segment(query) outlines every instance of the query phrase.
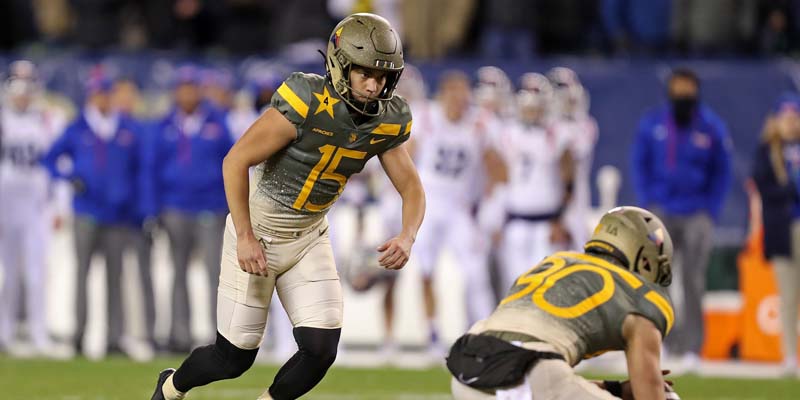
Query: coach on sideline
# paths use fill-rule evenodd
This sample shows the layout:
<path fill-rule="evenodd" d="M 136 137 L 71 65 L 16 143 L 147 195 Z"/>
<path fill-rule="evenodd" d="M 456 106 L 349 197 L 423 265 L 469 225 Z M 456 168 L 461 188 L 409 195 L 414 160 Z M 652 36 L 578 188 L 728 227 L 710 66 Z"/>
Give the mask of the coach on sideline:
<path fill-rule="evenodd" d="M 53 144 L 43 161 L 53 177 L 67 180 L 73 184 L 74 231 L 77 261 L 76 317 L 77 321 L 74 343 L 77 352 L 81 354 L 87 318 L 87 278 L 92 256 L 101 252 L 105 259 L 108 300 L 107 313 L 108 317 L 107 354 L 130 350 L 122 342 L 124 318 L 121 289 L 123 251 L 130 236 L 130 212 L 135 206 L 134 194 L 139 165 L 139 140 L 138 125 L 115 111 L 112 106 L 110 96 L 112 82 L 104 77 L 98 75 L 90 78 L 86 86 L 87 102 L 79 115 Z M 62 156 L 71 159 L 73 167 L 71 171 L 61 171 L 59 160 Z"/>
<path fill-rule="evenodd" d="M 678 262 L 673 266 L 682 271 L 677 284 L 683 288 L 683 311 L 675 314 L 684 316 L 666 343 L 668 350 L 675 355 L 682 355 L 684 373 L 697 369 L 704 333 L 701 304 L 706 285 L 706 272 L 713 243 L 713 223 L 718 219 L 731 179 L 730 140 L 726 126 L 719 116 L 699 100 L 700 81 L 693 71 L 686 69 L 674 69 L 667 82 L 668 103 L 647 112 L 640 121 L 632 150 L 631 173 L 639 205 L 651 209 L 663 220 L 675 243 Z"/>
<path fill-rule="evenodd" d="M 147 148 L 144 154 L 145 173 L 151 177 L 141 181 L 149 187 L 144 187 L 144 215 L 157 216 L 169 238 L 174 275 L 172 299 L 171 328 L 167 346 L 169 351 L 181 353 L 191 350 L 193 336 L 190 329 L 190 313 L 187 280 L 187 270 L 193 251 L 200 251 L 208 274 L 210 291 L 203 297 L 210 299 L 211 321 L 216 322 L 216 291 L 220 270 L 221 248 L 227 208 L 222 175 L 222 161 L 233 143 L 222 114 L 214 108 L 202 102 L 198 70 L 192 66 L 185 66 L 178 69 L 174 81 L 174 110 L 156 124 L 148 138 Z"/>

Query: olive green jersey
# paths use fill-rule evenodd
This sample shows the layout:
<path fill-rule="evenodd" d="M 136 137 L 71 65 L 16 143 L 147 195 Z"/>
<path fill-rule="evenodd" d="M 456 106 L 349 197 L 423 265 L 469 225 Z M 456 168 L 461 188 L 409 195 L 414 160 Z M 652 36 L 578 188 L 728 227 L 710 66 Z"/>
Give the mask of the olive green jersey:
<path fill-rule="evenodd" d="M 526 336 L 552 344 L 574 365 L 583 359 L 592 357 L 607 351 L 624 350 L 625 344 L 622 335 L 623 320 L 630 314 L 638 314 L 652 321 L 664 337 L 670 330 L 674 321 L 674 312 L 665 288 L 645 280 L 641 276 L 595 256 L 579 253 L 560 252 L 548 257 L 535 267 L 518 278 L 514 285 L 491 316 L 480 324 L 480 331 L 491 331 L 495 335 L 505 339 L 526 341 Z"/>
<path fill-rule="evenodd" d="M 264 162 L 259 168 L 257 193 L 262 194 L 280 204 L 301 214 L 315 214 L 325 212 L 337 199 L 351 175 L 360 171 L 369 159 L 401 144 L 409 138 L 412 124 L 412 116 L 405 100 L 397 95 L 385 104 L 382 114 L 358 125 L 354 122 L 346 105 L 325 78 L 314 74 L 294 73 L 279 87 L 272 99 L 271 105 L 296 126 L 297 139 Z"/>

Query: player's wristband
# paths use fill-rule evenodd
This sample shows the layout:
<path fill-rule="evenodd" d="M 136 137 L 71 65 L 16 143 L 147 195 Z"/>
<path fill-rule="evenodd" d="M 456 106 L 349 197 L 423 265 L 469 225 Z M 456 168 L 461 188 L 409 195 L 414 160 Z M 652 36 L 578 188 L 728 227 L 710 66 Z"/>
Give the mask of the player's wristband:
<path fill-rule="evenodd" d="M 622 397 L 622 382 L 615 380 L 604 380 L 603 383 L 605 390 L 611 394 L 617 397 Z"/>

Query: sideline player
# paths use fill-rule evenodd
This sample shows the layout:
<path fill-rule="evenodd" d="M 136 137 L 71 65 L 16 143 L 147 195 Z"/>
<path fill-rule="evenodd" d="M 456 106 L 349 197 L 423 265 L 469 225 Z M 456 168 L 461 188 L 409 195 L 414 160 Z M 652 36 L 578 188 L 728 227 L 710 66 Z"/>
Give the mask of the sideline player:
<path fill-rule="evenodd" d="M 644 399 L 678 398 L 663 379 L 660 364 L 661 343 L 674 324 L 674 313 L 666 289 L 671 282 L 672 241 L 662 222 L 649 211 L 634 207 L 620 207 L 611 210 L 602 217 L 589 241 L 585 244 L 584 253 L 557 252 L 520 276 L 491 316 L 475 325 L 453 345 L 447 364 L 452 375 L 451 388 L 456 400 L 505 399 L 613 399 L 618 397 Z M 630 381 L 592 383 L 575 374 L 572 368 L 582 360 L 613 350 L 625 350 Z"/>
<path fill-rule="evenodd" d="M 47 271 L 45 258 L 50 236 L 51 220 L 56 228 L 61 224 L 57 215 L 53 220 L 47 209 L 52 185 L 47 170 L 38 162 L 63 128 L 63 122 L 52 113 L 44 109 L 40 101 L 41 87 L 35 65 L 29 61 L 22 60 L 11 63 L 8 75 L 3 87 L 3 101 L 0 110 L 0 254 L 4 268 L 4 276 L 0 299 L 0 351 L 7 350 L 11 351 L 17 325 L 17 311 L 20 299 L 20 288 L 24 288 L 28 333 L 36 355 L 48 356 L 52 347 L 46 320 L 46 295 Z M 22 277 L 24 284 L 20 285 Z"/>
<path fill-rule="evenodd" d="M 400 270 L 405 264 L 425 211 L 424 192 L 411 159 L 402 144 L 409 138 L 412 120 L 405 100 L 393 94 L 403 67 L 402 47 L 398 35 L 384 18 L 367 13 L 351 15 L 340 22 L 331 34 L 326 56 L 327 77 L 294 72 L 279 88 L 270 108 L 260 117 L 231 150 L 222 165 L 230 211 L 223 244 L 222 270 L 218 295 L 218 332 L 215 344 L 195 349 L 178 370 L 168 369 L 160 373 L 153 399 L 181 399 L 189 389 L 220 380 L 238 377 L 252 365 L 263 337 L 271 295 L 275 288 L 294 326 L 294 334 L 299 350 L 278 372 L 273 383 L 260 398 L 281 400 L 298 398 L 312 389 L 324 376 L 336 357 L 342 322 L 342 294 L 327 230 L 326 212 L 337 199 L 350 175 L 361 170 L 368 159 L 377 155 L 384 169 L 403 199 L 403 228 L 399 234 L 378 247 L 381 267 Z M 257 187 L 248 201 L 248 168 L 259 164 L 254 180 Z"/>
<path fill-rule="evenodd" d="M 563 220 L 571 239 L 572 247 L 579 249 L 586 240 L 590 232 L 586 225 L 591 209 L 591 171 L 595 148 L 598 138 L 598 129 L 597 122 L 589 113 L 590 96 L 574 71 L 565 67 L 557 67 L 550 70 L 547 74 L 555 90 L 557 113 L 553 128 L 556 136 L 566 138 L 571 155 L 575 163 L 574 184 L 570 203 L 564 213 Z"/>
<path fill-rule="evenodd" d="M 508 125 L 502 146 L 509 169 L 509 179 L 503 191 L 505 218 L 497 218 L 505 221 L 501 243 L 501 252 L 504 292 L 518 276 L 553 252 L 569 248 L 562 214 L 569 204 L 574 172 L 574 163 L 564 138 L 555 134 L 550 127 L 550 112 L 553 99 L 553 90 L 546 76 L 536 73 L 527 73 L 522 76 L 520 88 L 516 96 L 518 113 L 517 121 Z"/>
<path fill-rule="evenodd" d="M 417 118 L 422 134 L 415 137 L 415 158 L 426 193 L 430 211 L 426 224 L 421 229 L 417 246 L 417 254 L 423 278 L 423 291 L 426 315 L 429 321 L 431 336 L 430 349 L 434 353 L 440 353 L 436 322 L 436 304 L 433 289 L 433 272 L 442 250 L 446 247 L 453 252 L 465 281 L 465 302 L 468 320 L 470 324 L 489 315 L 494 303 L 489 284 L 487 261 L 487 241 L 478 229 L 473 212 L 474 205 L 483 197 L 481 187 L 482 177 L 486 175 L 486 159 L 489 152 L 489 135 L 494 125 L 492 115 L 472 105 L 472 93 L 468 76 L 459 71 L 450 71 L 445 73 L 440 80 L 436 101 L 429 105 L 426 113 Z"/>

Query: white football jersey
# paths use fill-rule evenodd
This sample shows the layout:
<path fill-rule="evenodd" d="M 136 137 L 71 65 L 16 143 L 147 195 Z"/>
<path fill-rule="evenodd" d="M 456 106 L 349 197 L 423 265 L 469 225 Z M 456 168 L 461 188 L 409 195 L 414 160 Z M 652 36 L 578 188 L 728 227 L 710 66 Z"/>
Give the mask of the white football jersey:
<path fill-rule="evenodd" d="M 556 135 L 553 129 L 545 127 L 513 123 L 506 129 L 502 143 L 503 152 L 508 168 L 508 181 L 506 187 L 506 211 L 513 214 L 530 215 L 550 214 L 556 212 L 562 204 L 565 190 L 560 174 L 560 159 L 568 144 L 564 137 Z"/>
<path fill-rule="evenodd" d="M 597 124 L 593 117 L 587 115 L 573 119 L 560 119 L 553 126 L 555 134 L 567 141 L 567 145 L 571 152 L 576 163 L 575 184 L 572 203 L 576 206 L 583 208 L 588 208 L 591 204 L 591 196 L 590 179 L 594 150 L 598 136 L 598 129 Z"/>
<path fill-rule="evenodd" d="M 29 202 L 38 202 L 47 200 L 49 188 L 49 176 L 47 171 L 39 162 L 63 127 L 63 122 L 53 114 L 39 108 L 33 107 L 24 112 L 15 111 L 9 107 L 5 107 L 0 112 L 0 191 L 6 200 L 13 198 L 25 198 Z"/>
<path fill-rule="evenodd" d="M 480 198 L 483 170 L 483 155 L 488 145 L 489 137 L 494 126 L 494 121 L 488 113 L 473 109 L 467 110 L 460 121 L 451 121 L 447 119 L 441 106 L 433 101 L 427 109 L 419 111 L 415 116 L 415 162 L 428 199 L 432 203 L 443 202 L 455 207 L 470 207 Z"/>
<path fill-rule="evenodd" d="M 564 218 L 572 239 L 572 248 L 579 251 L 588 239 L 591 231 L 587 226 L 591 204 L 591 173 L 594 151 L 598 136 L 598 129 L 596 121 L 590 116 L 586 115 L 573 119 L 560 119 L 554 127 L 557 135 L 563 136 L 568 141 L 567 146 L 571 151 L 576 163 L 575 178 L 572 200 L 565 211 Z"/>

